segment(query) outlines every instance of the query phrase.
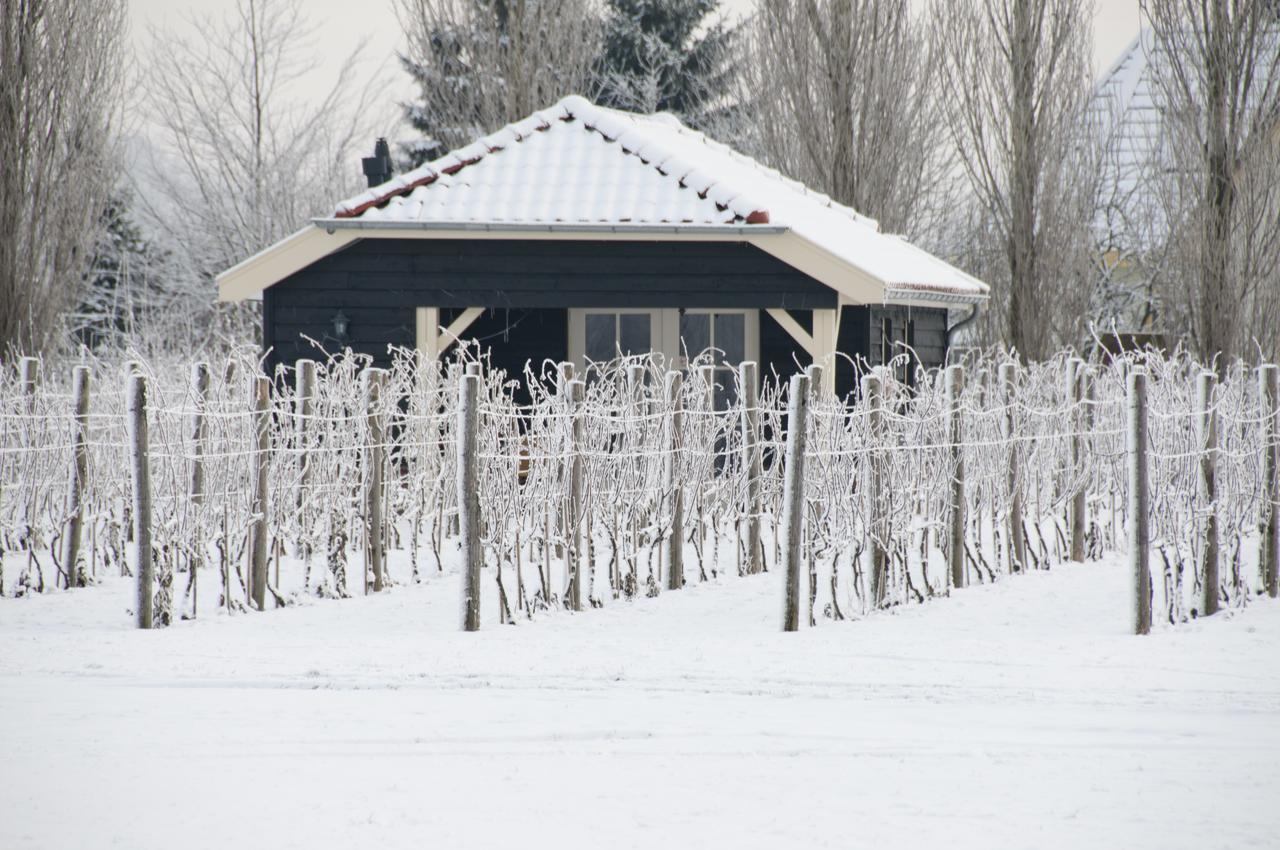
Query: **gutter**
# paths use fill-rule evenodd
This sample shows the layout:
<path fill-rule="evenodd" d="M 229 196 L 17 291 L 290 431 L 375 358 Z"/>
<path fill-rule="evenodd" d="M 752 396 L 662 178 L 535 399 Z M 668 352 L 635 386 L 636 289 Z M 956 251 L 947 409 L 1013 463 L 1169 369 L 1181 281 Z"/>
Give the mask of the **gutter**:
<path fill-rule="evenodd" d="M 423 221 L 408 222 L 367 220 L 359 218 L 314 218 L 311 223 L 331 234 L 338 230 L 387 231 L 463 231 L 505 233 L 522 233 L 539 232 L 562 233 L 647 234 L 695 234 L 752 236 L 784 234 L 790 230 L 785 226 L 761 224 L 739 225 L 699 224 L 610 224 L 588 223 L 491 223 L 468 221 L 457 222 Z"/>
<path fill-rule="evenodd" d="M 989 299 L 989 295 L 982 293 L 969 293 L 954 291 L 947 291 L 920 289 L 891 289 L 886 290 L 885 304 L 970 304 L 976 308 Z M 966 324 L 972 320 L 972 316 L 961 321 Z"/>

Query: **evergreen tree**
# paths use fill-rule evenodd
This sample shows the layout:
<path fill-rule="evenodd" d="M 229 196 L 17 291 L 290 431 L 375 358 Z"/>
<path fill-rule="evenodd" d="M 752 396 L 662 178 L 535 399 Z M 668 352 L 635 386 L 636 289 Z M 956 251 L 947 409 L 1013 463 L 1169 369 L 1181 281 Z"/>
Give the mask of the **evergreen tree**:
<path fill-rule="evenodd" d="M 569 93 L 589 94 L 594 62 L 600 51 L 600 19 L 592 0 L 397 0 L 397 13 L 408 40 L 408 50 L 399 57 L 403 68 L 413 78 L 419 97 L 404 106 L 405 118 L 422 137 L 401 146 L 408 167 L 414 167 L 547 106 Z"/>
<path fill-rule="evenodd" d="M 730 53 L 736 40 L 736 29 L 710 17 L 719 11 L 720 0 L 607 0 L 603 54 L 598 69 L 600 104 L 643 112 L 670 111 L 691 124 L 704 128 L 727 109 L 724 101 L 732 80 Z"/>
<path fill-rule="evenodd" d="M 142 310 L 157 305 L 161 292 L 157 266 L 164 256 L 142 234 L 130 212 L 131 196 L 126 190 L 117 190 L 110 195 L 100 214 L 92 261 L 86 274 L 78 308 L 68 315 L 69 330 L 76 341 L 95 350 L 118 341 L 133 331 L 134 320 Z"/>

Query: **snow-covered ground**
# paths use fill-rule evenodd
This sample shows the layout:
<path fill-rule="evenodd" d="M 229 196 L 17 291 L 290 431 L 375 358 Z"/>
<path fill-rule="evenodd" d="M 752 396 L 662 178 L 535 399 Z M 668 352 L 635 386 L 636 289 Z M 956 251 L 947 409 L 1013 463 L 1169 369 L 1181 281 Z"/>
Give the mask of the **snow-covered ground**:
<path fill-rule="evenodd" d="M 553 613 L 517 626 L 499 626 L 488 598 L 483 632 L 457 632 L 458 587 L 452 575 L 367 598 L 312 602 L 260 615 L 214 615 L 151 633 L 130 629 L 131 584 L 116 578 L 92 589 L 0 600 L 0 848 L 448 847 L 1160 847 L 1277 847 L 1280 831 L 1280 604 L 1260 598 L 1247 609 L 1138 638 L 1127 635 L 1125 568 L 1113 560 L 1012 578 L 935 602 L 789 635 L 780 633 L 777 577 L 732 578 L 582 614 Z"/>

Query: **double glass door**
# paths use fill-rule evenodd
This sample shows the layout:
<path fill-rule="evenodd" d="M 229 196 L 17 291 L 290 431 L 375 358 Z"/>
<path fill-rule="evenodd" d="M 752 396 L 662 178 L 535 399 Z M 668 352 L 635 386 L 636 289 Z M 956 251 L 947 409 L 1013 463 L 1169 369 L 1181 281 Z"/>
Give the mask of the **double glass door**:
<path fill-rule="evenodd" d="M 758 360 L 759 311 L 753 310 L 668 309 L 576 309 L 570 311 L 569 332 L 569 350 L 571 359 L 584 370 L 590 362 L 606 362 L 620 356 L 653 353 L 661 354 L 672 368 L 686 368 L 688 363 L 708 351 L 718 372 L 717 405 L 727 405 L 733 401 L 735 383 L 731 372 L 744 360 Z"/>

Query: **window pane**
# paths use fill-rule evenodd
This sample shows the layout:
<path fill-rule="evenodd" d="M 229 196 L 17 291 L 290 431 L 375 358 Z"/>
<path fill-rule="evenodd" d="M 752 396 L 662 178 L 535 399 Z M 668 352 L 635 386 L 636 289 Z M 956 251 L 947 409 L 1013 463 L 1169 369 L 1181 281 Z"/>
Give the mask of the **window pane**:
<path fill-rule="evenodd" d="M 714 346 L 722 352 L 722 362 L 732 365 L 736 365 L 745 359 L 745 315 L 738 313 L 733 314 L 716 314 L 714 318 Z"/>
<path fill-rule="evenodd" d="M 584 352 L 588 361 L 596 361 L 605 362 L 613 360 L 617 356 L 616 343 L 616 314 L 596 313 L 590 313 L 585 316 L 585 343 Z"/>
<path fill-rule="evenodd" d="M 693 360 L 710 346 L 710 324 L 711 316 L 707 314 L 684 313 L 680 317 L 680 334 L 682 345 L 681 356 L 685 356 L 686 352 L 689 359 Z"/>
<path fill-rule="evenodd" d="M 651 350 L 650 325 L 650 315 L 646 313 L 624 313 L 619 315 L 620 335 L 620 344 L 623 355 L 642 354 L 648 354 Z"/>

